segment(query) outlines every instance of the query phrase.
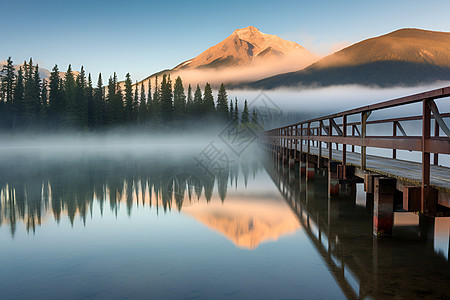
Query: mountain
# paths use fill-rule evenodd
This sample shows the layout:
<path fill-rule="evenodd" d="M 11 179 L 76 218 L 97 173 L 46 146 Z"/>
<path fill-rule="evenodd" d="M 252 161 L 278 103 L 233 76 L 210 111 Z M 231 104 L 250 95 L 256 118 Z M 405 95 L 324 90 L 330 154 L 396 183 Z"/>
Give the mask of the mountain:
<path fill-rule="evenodd" d="M 247 86 L 254 88 L 263 88 L 267 89 L 280 87 L 309 86 L 324 86 L 348 84 L 372 85 L 379 86 L 412 85 L 437 81 L 450 81 L 450 33 L 413 29 L 401 29 L 388 34 L 362 41 L 326 57 L 303 69 L 293 72 L 278 75 L 254 82 Z"/>
<path fill-rule="evenodd" d="M 301 67 L 316 60 L 316 57 L 303 47 L 294 42 L 284 40 L 275 35 L 266 34 L 261 32 L 253 26 L 235 30 L 231 35 L 221 42 L 205 51 L 196 57 L 178 65 L 172 70 L 182 70 L 196 68 L 216 68 L 232 67 L 246 65 L 253 63 L 259 59 L 278 58 L 282 57 L 295 56 L 304 60 L 297 64 Z"/>
<path fill-rule="evenodd" d="M 179 64 L 172 69 L 159 72 L 151 75 L 143 80 L 145 84 L 151 78 L 153 79 L 156 75 L 169 74 L 173 77 L 177 76 L 181 76 L 184 82 L 188 82 L 194 84 L 199 83 L 203 83 L 207 81 L 213 84 L 250 82 L 283 72 L 294 71 L 305 67 L 318 60 L 318 58 L 303 47 L 294 42 L 285 40 L 275 35 L 266 34 L 252 26 L 235 30 L 232 34 L 222 41 L 193 58 Z"/>

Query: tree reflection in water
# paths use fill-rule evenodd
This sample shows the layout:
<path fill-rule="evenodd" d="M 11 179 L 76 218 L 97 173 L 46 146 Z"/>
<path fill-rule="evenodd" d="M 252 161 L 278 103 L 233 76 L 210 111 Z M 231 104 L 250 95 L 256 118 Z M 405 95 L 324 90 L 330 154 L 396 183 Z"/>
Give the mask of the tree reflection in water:
<path fill-rule="evenodd" d="M 62 216 L 66 214 L 72 225 L 78 215 L 84 224 L 94 205 L 99 205 L 101 215 L 109 202 L 109 207 L 116 215 L 121 203 L 126 205 L 128 215 L 132 214 L 133 205 L 149 206 L 165 212 L 175 209 L 180 210 L 186 201 L 193 202 L 203 197 L 210 202 L 216 182 L 219 196 L 223 203 L 226 198 L 228 188 L 236 184 L 239 174 L 243 175 L 246 183 L 251 174 L 255 175 L 261 168 L 256 158 L 243 160 L 215 173 L 205 173 L 189 155 L 183 159 L 175 159 L 163 156 L 144 157 L 140 156 L 129 156 L 125 158 L 89 156 L 68 159 L 62 158 L 51 159 L 47 157 L 43 159 L 36 155 L 16 156 L 11 155 L 2 157 L 0 172 L 0 225 L 9 224 L 12 237 L 17 229 L 17 222 L 24 222 L 27 232 L 35 232 L 36 226 L 41 225 L 44 217 L 51 213 L 56 221 L 60 222 Z"/>

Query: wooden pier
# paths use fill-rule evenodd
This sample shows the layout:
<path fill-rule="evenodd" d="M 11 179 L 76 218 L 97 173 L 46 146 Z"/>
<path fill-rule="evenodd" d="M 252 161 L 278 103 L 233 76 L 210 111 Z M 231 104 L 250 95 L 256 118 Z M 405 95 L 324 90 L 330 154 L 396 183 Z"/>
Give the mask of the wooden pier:
<path fill-rule="evenodd" d="M 298 165 L 300 174 L 309 180 L 313 180 L 315 168 L 328 168 L 328 196 L 333 197 L 338 195 L 340 186 L 357 182 L 364 182 L 366 192 L 374 195 L 374 235 L 390 234 L 394 202 L 401 196 L 402 208 L 407 211 L 412 211 L 431 216 L 447 215 L 450 210 L 450 167 L 439 165 L 439 155 L 450 155 L 450 131 L 444 120 L 450 117 L 450 113 L 439 111 L 437 104 L 450 104 L 450 86 L 439 89 L 378 103 L 273 129 L 265 132 L 263 142 L 276 160 L 292 168 Z M 421 105 L 422 115 L 409 115 L 397 118 L 368 120 L 372 112 L 407 106 L 412 104 Z M 401 160 L 397 158 L 397 150 L 405 150 L 421 152 L 421 162 Z M 389 134 L 377 135 L 367 135 L 368 127 L 388 124 L 392 128 Z M 421 128 L 421 135 L 408 136 L 402 125 L 406 122 L 417 122 Z M 390 157 L 367 155 L 367 148 L 377 148 L 388 149 L 392 152 Z M 351 117 L 353 122 L 347 122 Z"/>

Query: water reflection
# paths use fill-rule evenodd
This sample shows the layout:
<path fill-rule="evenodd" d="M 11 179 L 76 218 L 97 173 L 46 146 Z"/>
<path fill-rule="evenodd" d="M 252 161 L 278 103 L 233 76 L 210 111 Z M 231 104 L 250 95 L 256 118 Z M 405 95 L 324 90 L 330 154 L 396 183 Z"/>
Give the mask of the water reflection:
<path fill-rule="evenodd" d="M 392 238 L 380 239 L 374 238 L 372 234 L 372 215 L 373 199 L 354 184 L 348 185 L 341 184 L 339 197 L 331 198 L 327 197 L 327 178 L 322 171 L 316 170 L 314 181 L 299 180 L 293 172 L 276 163 L 268 162 L 266 168 L 272 179 L 294 212 L 308 236 L 347 298 L 352 299 L 389 299 L 393 298 L 406 299 L 424 298 L 437 299 L 449 299 L 450 266 L 447 254 L 442 253 L 449 250 L 449 218 L 429 218 L 409 213 L 396 213 Z"/>
<path fill-rule="evenodd" d="M 209 228 L 224 235 L 238 247 L 248 249 L 255 249 L 261 242 L 277 240 L 282 235 L 294 232 L 300 225 L 281 197 L 264 188 L 264 183 L 260 183 L 254 178 L 263 169 L 255 158 L 238 162 L 212 176 L 199 169 L 190 155 L 181 159 L 158 157 L 146 158 L 134 156 L 119 160 L 115 158 L 98 156 L 72 159 L 50 159 L 27 155 L 18 159 L 12 156 L 8 159 L 4 157 L 0 174 L 0 225 L 9 226 L 12 237 L 16 233 L 19 223 L 23 223 L 26 231 L 33 232 L 47 219 L 53 218 L 57 223 L 66 215 L 73 227 L 76 218 L 80 218 L 84 224 L 92 215 L 93 210 L 98 206 L 102 216 L 105 209 L 109 209 L 117 215 L 120 206 L 125 204 L 128 216 L 132 215 L 134 207 L 153 207 L 158 213 L 176 210 L 191 216 Z M 246 187 L 245 191 L 238 190 L 237 186 L 241 181 Z"/>
<path fill-rule="evenodd" d="M 260 244 L 266 241 L 276 241 L 280 236 L 295 232 L 300 226 L 299 222 L 284 203 L 279 201 L 279 197 L 269 197 L 264 194 L 260 193 L 252 197 L 236 194 L 230 195 L 225 203 L 214 201 L 208 204 L 201 202 L 196 203 L 188 207 L 183 207 L 182 211 L 190 215 L 210 228 L 222 234 L 232 241 L 238 247 L 248 249 L 255 249 Z"/>
<path fill-rule="evenodd" d="M 160 155 L 139 155 L 115 157 L 104 156 L 68 158 L 42 157 L 38 155 L 1 155 L 0 163 L 0 229 L 13 237 L 0 246 L 0 291 L 6 289 L 5 298 L 31 298 L 38 290 L 43 300 L 55 295 L 54 287 L 22 289 L 21 280 L 36 283 L 42 277 L 42 286 L 51 281 L 61 287 L 58 293 L 65 294 L 72 280 L 80 282 L 85 288 L 71 288 L 69 298 L 86 298 L 97 293 L 107 299 L 134 296 L 146 299 L 150 291 L 161 298 L 184 298 L 188 296 L 210 298 L 295 298 L 301 293 L 306 298 L 359 298 L 363 299 L 410 298 L 449 298 L 448 223 L 445 219 L 432 220 L 410 214 L 396 213 L 392 239 L 377 240 L 372 237 L 372 199 L 363 193 L 359 186 L 342 186 L 340 198 L 327 198 L 327 176 L 318 170 L 313 182 L 299 179 L 296 170 L 288 170 L 267 160 L 262 166 L 255 157 L 248 157 L 211 177 L 197 166 L 191 155 L 179 159 L 166 153 Z M 40 225 L 44 229 L 33 235 Z"/>

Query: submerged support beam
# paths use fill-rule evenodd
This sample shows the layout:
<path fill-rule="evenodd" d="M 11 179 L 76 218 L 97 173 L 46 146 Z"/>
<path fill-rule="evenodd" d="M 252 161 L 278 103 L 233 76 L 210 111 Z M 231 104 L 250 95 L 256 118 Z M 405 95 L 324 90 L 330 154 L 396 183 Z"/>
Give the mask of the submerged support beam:
<path fill-rule="evenodd" d="M 388 236 L 392 234 L 393 220 L 394 196 L 396 188 L 396 180 L 391 178 L 385 177 L 379 177 L 374 179 L 375 187 L 374 199 L 373 220 L 373 234 L 378 237 L 383 236 Z"/>

